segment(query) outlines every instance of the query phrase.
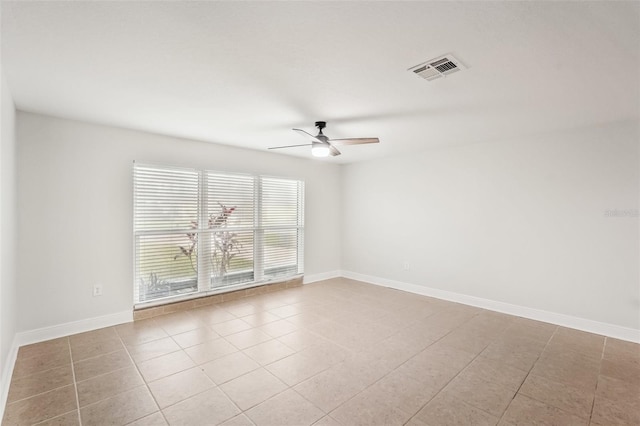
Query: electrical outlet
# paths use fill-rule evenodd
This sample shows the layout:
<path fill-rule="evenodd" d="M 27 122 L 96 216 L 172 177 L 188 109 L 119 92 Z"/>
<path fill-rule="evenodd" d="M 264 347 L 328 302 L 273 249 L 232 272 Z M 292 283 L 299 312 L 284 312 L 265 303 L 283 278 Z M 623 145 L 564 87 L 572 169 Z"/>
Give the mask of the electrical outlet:
<path fill-rule="evenodd" d="M 102 296 L 103 290 L 102 286 L 101 284 L 97 284 L 93 286 L 93 297 L 100 296 Z"/>
<path fill-rule="evenodd" d="M 404 261 L 402 265 L 403 270 L 408 271 L 410 270 L 410 265 L 409 261 Z"/>

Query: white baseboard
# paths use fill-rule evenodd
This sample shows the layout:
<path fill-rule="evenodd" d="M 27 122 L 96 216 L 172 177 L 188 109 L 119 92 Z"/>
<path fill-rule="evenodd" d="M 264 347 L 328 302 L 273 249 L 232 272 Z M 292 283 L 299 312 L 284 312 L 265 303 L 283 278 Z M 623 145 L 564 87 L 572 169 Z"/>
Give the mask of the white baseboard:
<path fill-rule="evenodd" d="M 558 325 L 583 331 L 589 332 L 636 343 L 640 343 L 640 330 L 552 312 L 486 299 L 408 283 L 347 271 L 341 271 L 343 277 L 382 286 L 440 299 L 478 307 L 485 309 Z"/>
<path fill-rule="evenodd" d="M 315 274 L 309 275 L 305 275 L 303 279 L 303 284 L 307 284 L 315 282 L 320 281 L 336 278 L 343 276 L 340 270 L 335 270 L 337 271 L 332 271 Z"/>
<path fill-rule="evenodd" d="M 30 344 L 70 335 L 112 326 L 133 321 L 133 311 L 129 310 L 110 314 L 66 323 L 17 333 L 15 341 L 18 347 Z"/>

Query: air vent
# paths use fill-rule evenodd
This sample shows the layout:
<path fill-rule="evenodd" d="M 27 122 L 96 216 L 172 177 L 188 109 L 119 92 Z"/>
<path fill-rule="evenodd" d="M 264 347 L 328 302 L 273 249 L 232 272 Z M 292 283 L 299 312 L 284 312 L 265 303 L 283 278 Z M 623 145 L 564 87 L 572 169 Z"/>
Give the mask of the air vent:
<path fill-rule="evenodd" d="M 429 81 L 444 77 L 460 70 L 467 68 L 462 63 L 451 55 L 449 54 L 425 62 L 410 68 L 409 71 L 413 72 L 417 75 Z"/>

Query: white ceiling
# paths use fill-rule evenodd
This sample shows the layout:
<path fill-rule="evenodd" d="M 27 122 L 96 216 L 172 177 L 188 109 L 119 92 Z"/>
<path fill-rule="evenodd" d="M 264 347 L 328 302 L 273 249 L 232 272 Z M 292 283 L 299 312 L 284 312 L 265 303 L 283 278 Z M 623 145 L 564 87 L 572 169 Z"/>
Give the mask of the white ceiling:
<path fill-rule="evenodd" d="M 2 2 L 2 66 L 18 109 L 45 114 L 261 150 L 274 145 L 286 145 L 306 142 L 290 128 L 300 127 L 314 134 L 313 121 L 325 119 L 329 138 L 380 136 L 380 145 L 343 147 L 341 156 L 324 160 L 345 163 L 442 146 L 495 140 L 640 117 L 640 2 L 95 2 Z M 445 53 L 454 53 L 469 69 L 429 83 L 406 71 L 409 67 Z M 294 148 L 285 154 L 311 157 L 308 148 Z"/>

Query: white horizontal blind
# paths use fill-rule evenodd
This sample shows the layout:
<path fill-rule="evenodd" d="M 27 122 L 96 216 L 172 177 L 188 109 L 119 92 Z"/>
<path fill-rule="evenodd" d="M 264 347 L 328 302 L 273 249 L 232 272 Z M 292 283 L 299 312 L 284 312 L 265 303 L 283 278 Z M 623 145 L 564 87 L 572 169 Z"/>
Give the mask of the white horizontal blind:
<path fill-rule="evenodd" d="M 304 197 L 304 183 L 296 180 L 226 173 L 134 163 L 134 294 L 136 303 L 141 303 L 217 291 L 226 287 L 245 286 L 303 273 Z"/>
<path fill-rule="evenodd" d="M 135 294 L 137 301 L 145 301 L 178 294 L 191 293 L 197 291 L 197 234 L 195 230 L 198 216 L 198 172 L 190 169 L 160 168 L 152 166 L 137 165 L 134 169 L 134 194 Z"/>
<path fill-rule="evenodd" d="M 302 182 L 298 181 L 263 177 L 261 181 L 262 204 L 261 219 L 261 228 L 263 232 L 263 254 L 264 276 L 270 278 L 297 274 L 303 271 L 302 259 L 297 255 L 302 246 L 301 217 L 300 212 L 304 211 L 303 199 L 300 195 L 304 190 Z"/>
<path fill-rule="evenodd" d="M 215 288 L 231 284 L 254 282 L 254 266 L 255 190 L 255 177 L 247 175 L 236 175 L 211 172 L 205 172 L 206 178 L 206 210 L 208 217 L 208 243 L 210 247 L 208 262 L 211 287 Z"/>

